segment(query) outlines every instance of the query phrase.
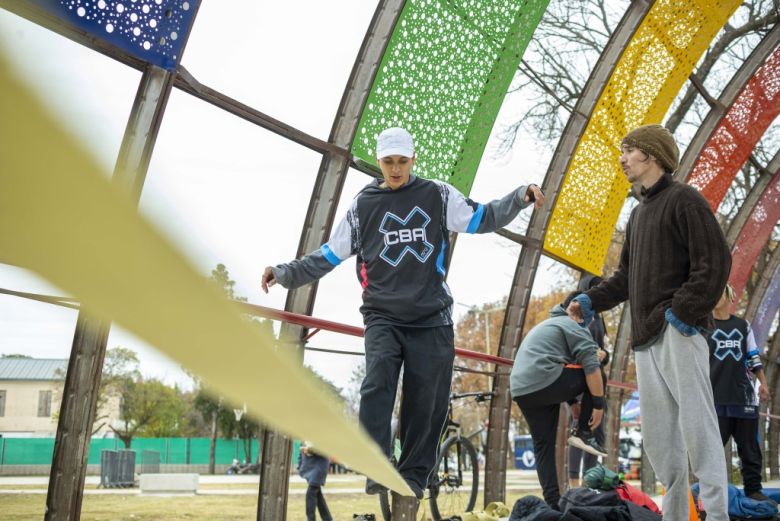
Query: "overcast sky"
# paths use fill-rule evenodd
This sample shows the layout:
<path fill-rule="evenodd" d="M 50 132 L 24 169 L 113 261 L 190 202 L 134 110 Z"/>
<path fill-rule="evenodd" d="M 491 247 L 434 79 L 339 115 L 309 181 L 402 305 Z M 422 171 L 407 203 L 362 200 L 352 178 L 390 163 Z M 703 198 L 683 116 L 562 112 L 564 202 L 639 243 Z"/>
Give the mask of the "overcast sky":
<path fill-rule="evenodd" d="M 321 156 L 174 89 L 171 95 L 143 191 L 139 209 L 179 247 L 206 276 L 217 263 L 225 264 L 236 283 L 236 294 L 247 297 L 250 302 L 282 309 L 287 291 L 277 286 L 267 296 L 260 291 L 259 278 L 265 266 L 293 259 Z M 348 75 L 376 5 L 362 0 L 283 2 L 233 0 L 228 9 L 225 2 L 202 2 L 182 63 L 200 82 L 319 138 L 327 139 Z M 0 50 L 49 107 L 83 142 L 110 175 L 138 84 L 140 73 L 0 9 Z M 459 237 L 448 279 L 456 301 L 470 306 L 495 301 L 507 295 L 520 248 L 493 234 Z M 65 358 L 69 357 L 77 312 L 0 294 L 0 353 L 23 353 L 34 357 Z M 528 182 L 541 183 L 551 155 L 529 139 L 519 139 L 510 155 L 495 159 L 488 145 L 470 196 L 484 203 Z M 313 316 L 354 325 L 363 325 L 359 311 L 361 290 L 351 261 L 342 264 L 321 281 Z M 109 336 L 109 347 L 121 345 L 139 352 L 144 374 L 188 385 L 178 364 L 115 326 Z M 305 362 L 339 386 L 346 386 L 357 357 L 308 352 Z M 0 288 L 50 294 L 64 294 L 28 271 L 0 264 Z M 322 332 L 313 338 L 311 346 L 362 351 L 362 339 Z M 353 196 L 369 179 L 360 172 L 349 172 L 338 213 L 342 215 Z M 519 98 L 510 98 L 503 106 L 493 133 L 514 120 L 524 104 Z M 551 261 L 543 259 L 534 293 L 543 293 L 556 284 Z M 466 306 L 456 306 L 456 318 L 466 313 Z"/>

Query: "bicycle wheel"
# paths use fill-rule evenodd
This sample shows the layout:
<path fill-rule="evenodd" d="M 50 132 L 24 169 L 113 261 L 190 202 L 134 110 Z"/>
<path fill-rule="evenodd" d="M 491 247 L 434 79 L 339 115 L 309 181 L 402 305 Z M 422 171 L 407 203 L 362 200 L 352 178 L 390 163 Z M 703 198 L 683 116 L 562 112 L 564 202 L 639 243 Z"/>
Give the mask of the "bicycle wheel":
<path fill-rule="evenodd" d="M 479 483 L 477 458 L 475 448 L 467 438 L 453 436 L 445 440 L 441 447 L 438 455 L 429 487 L 430 491 L 430 509 L 435 521 L 461 514 L 467 511 L 472 511 L 476 502 Z"/>

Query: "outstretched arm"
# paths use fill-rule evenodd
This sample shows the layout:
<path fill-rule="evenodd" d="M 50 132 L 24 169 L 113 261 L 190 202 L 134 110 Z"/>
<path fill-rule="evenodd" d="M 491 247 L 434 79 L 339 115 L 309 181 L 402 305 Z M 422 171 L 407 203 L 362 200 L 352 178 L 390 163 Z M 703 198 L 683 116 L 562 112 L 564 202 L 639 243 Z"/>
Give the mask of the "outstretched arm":
<path fill-rule="evenodd" d="M 356 253 L 356 242 L 357 230 L 353 227 L 354 220 L 353 215 L 354 205 L 336 227 L 330 239 L 319 249 L 289 263 L 266 267 L 261 278 L 261 286 L 264 292 L 277 283 L 288 289 L 293 289 L 318 280 L 331 271 L 344 260 Z"/>
<path fill-rule="evenodd" d="M 588 324 L 596 312 L 607 310 L 628 299 L 628 276 L 630 256 L 630 236 L 631 220 L 629 219 L 621 252 L 620 262 L 617 269 L 610 278 L 604 281 L 588 291 L 577 296 L 573 299 L 567 308 L 567 314 L 576 321 Z"/>
<path fill-rule="evenodd" d="M 446 201 L 446 220 L 448 229 L 455 232 L 478 233 L 489 233 L 510 223 L 522 209 L 533 203 L 537 208 L 541 207 L 544 201 L 544 195 L 538 185 L 522 186 L 506 195 L 501 199 L 492 201 L 486 204 L 481 204 L 467 198 L 452 186 L 446 183 L 440 183 L 442 194 Z"/>

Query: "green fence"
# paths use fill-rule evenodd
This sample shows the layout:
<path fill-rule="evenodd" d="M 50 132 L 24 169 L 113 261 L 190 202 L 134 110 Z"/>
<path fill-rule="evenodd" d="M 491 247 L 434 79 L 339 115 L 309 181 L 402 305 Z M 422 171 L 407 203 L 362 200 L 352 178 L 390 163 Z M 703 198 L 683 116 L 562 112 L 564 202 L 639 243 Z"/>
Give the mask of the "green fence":
<path fill-rule="evenodd" d="M 136 460 L 139 464 L 142 451 L 149 450 L 159 452 L 161 464 L 209 464 L 210 438 L 137 438 L 132 440 L 131 449 L 136 451 Z M 47 465 L 51 463 L 54 449 L 54 438 L 0 438 L 0 465 Z M 252 440 L 249 458 L 245 455 L 244 440 L 232 439 L 217 439 L 215 457 L 216 464 L 230 464 L 234 458 L 240 461 L 257 461 L 259 447 L 257 438 Z M 100 464 L 100 451 L 124 449 L 123 443 L 117 438 L 93 438 L 90 443 L 88 464 Z M 293 462 L 294 464 L 300 442 L 294 441 Z"/>

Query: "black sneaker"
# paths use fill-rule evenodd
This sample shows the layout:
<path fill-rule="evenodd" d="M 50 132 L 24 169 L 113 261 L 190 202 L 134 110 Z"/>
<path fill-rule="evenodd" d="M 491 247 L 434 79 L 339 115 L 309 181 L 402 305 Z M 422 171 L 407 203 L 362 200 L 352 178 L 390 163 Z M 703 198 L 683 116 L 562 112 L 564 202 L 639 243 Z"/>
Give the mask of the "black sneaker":
<path fill-rule="evenodd" d="M 767 496 L 761 491 L 757 491 L 745 495 L 749 498 L 758 501 L 763 501 L 768 502 L 776 506 L 779 504 L 771 498 Z"/>
<path fill-rule="evenodd" d="M 586 431 L 576 430 L 568 438 L 567 443 L 572 446 L 579 448 L 584 451 L 597 456 L 604 457 L 608 455 L 605 449 L 599 444 L 591 433 Z"/>
<path fill-rule="evenodd" d="M 367 477 L 366 481 L 365 492 L 370 495 L 376 495 L 382 493 L 387 492 L 387 487 Z"/>

